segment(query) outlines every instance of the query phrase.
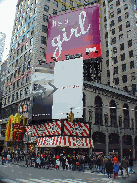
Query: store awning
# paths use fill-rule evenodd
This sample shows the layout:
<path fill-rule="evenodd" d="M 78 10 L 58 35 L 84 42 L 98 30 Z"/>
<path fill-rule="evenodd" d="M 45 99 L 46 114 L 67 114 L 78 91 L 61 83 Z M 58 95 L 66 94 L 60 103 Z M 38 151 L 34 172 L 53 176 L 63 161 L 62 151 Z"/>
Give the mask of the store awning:
<path fill-rule="evenodd" d="M 81 138 L 77 137 L 61 136 L 56 136 L 54 137 L 44 137 L 38 138 L 37 146 L 42 147 L 62 147 L 77 148 L 90 148 L 94 147 L 93 142 L 94 141 L 90 138 Z"/>

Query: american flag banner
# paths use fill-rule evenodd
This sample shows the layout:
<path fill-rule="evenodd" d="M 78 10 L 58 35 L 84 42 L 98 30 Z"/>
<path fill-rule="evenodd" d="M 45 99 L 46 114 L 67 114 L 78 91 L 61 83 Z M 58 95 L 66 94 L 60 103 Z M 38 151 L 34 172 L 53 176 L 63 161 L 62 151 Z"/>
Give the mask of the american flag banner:
<path fill-rule="evenodd" d="M 74 122 L 64 121 L 64 135 L 77 136 L 89 137 L 89 129 L 90 131 L 89 125 L 88 123 L 84 123 L 78 122 L 79 123 Z"/>
<path fill-rule="evenodd" d="M 56 146 L 64 147 L 69 146 L 67 147 L 74 148 L 89 148 L 94 147 L 93 142 L 94 141 L 90 138 L 80 138 L 76 137 L 62 136 L 57 136 L 55 137 L 44 137 L 38 138 L 37 146 L 42 147 L 58 147 Z"/>

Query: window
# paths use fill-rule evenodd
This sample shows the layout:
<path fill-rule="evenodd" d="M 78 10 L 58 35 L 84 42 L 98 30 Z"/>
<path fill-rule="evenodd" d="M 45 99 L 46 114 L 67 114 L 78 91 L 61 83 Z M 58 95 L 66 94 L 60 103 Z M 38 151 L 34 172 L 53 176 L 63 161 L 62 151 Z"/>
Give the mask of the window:
<path fill-rule="evenodd" d="M 113 9 L 113 4 L 111 4 L 110 7 L 110 9 Z"/>
<path fill-rule="evenodd" d="M 104 18 L 104 22 L 108 21 L 107 20 L 106 15 Z"/>
<path fill-rule="evenodd" d="M 129 56 L 130 58 L 133 57 L 133 50 L 129 51 Z"/>
<path fill-rule="evenodd" d="M 123 34 L 120 34 L 119 37 L 119 38 L 120 43 L 123 39 Z"/>
<path fill-rule="evenodd" d="M 64 11 L 66 10 L 66 6 L 64 5 L 63 4 L 61 10 Z M 79 6 L 79 5 L 78 4 L 78 6 Z"/>
<path fill-rule="evenodd" d="M 113 57 L 114 63 L 114 64 L 118 63 L 117 56 L 115 57 Z"/>
<path fill-rule="evenodd" d="M 114 11 L 110 13 L 110 17 L 113 18 L 114 16 Z"/>
<path fill-rule="evenodd" d="M 119 7 L 117 10 L 117 14 L 120 14 L 121 13 L 121 9 Z"/>
<path fill-rule="evenodd" d="M 132 84 L 132 91 L 135 92 L 136 92 L 136 84 Z"/>
<path fill-rule="evenodd" d="M 134 61 L 131 61 L 130 64 L 130 69 L 134 68 Z"/>
<path fill-rule="evenodd" d="M 135 74 L 135 72 L 132 72 L 131 75 L 131 81 L 136 79 Z"/>
<path fill-rule="evenodd" d="M 110 26 L 111 27 L 115 25 L 114 20 L 112 20 Z"/>
<path fill-rule="evenodd" d="M 127 31 L 127 37 L 128 39 L 131 35 L 131 30 Z"/>
<path fill-rule="evenodd" d="M 110 77 L 110 72 L 111 71 L 107 70 L 107 77 Z"/>
<path fill-rule="evenodd" d="M 45 49 L 41 47 L 40 48 L 40 56 L 46 57 L 45 56 Z"/>
<path fill-rule="evenodd" d="M 124 43 L 120 44 L 120 49 L 121 51 L 124 50 Z"/>
<path fill-rule="evenodd" d="M 128 9 L 128 5 L 126 3 L 124 6 L 124 10 Z"/>
<path fill-rule="evenodd" d="M 45 5 L 44 7 L 44 11 L 48 12 L 49 10 L 49 6 Z M 55 2 L 55 1 L 54 0 L 54 2 Z"/>
<path fill-rule="evenodd" d="M 123 72 L 126 71 L 126 64 L 122 64 L 122 70 Z"/>
<path fill-rule="evenodd" d="M 58 6 L 58 2 L 54 0 L 53 5 L 54 3 L 57 8 Z"/>
<path fill-rule="evenodd" d="M 122 77 L 123 83 L 126 83 L 127 81 L 127 75 L 123 75 Z"/>
<path fill-rule="evenodd" d="M 125 14 L 125 18 L 126 20 L 129 16 L 129 13 L 127 11 Z"/>
<path fill-rule="evenodd" d="M 109 65 L 109 60 L 107 60 L 106 62 L 107 68 Z"/>
<path fill-rule="evenodd" d="M 109 55 L 109 50 L 107 50 L 106 53 L 106 57 L 110 56 Z"/>
<path fill-rule="evenodd" d="M 119 31 L 119 32 L 122 31 L 122 23 L 119 27 L 118 25 Z"/>
<path fill-rule="evenodd" d="M 47 33 L 48 28 L 46 27 L 48 26 L 42 25 L 42 32 Z"/>
<path fill-rule="evenodd" d="M 53 15 L 57 15 L 57 10 L 53 9 Z"/>
<path fill-rule="evenodd" d="M 43 14 L 43 20 L 44 22 L 48 22 L 48 16 Z"/>
<path fill-rule="evenodd" d="M 120 4 L 120 0 L 116 1 L 116 6 L 119 6 Z"/>
<path fill-rule="evenodd" d="M 104 14 L 106 14 L 106 8 L 104 8 Z"/>
<path fill-rule="evenodd" d="M 108 32 L 106 32 L 105 35 L 105 39 L 108 38 Z"/>
<path fill-rule="evenodd" d="M 108 47 L 108 41 L 106 41 L 106 47 Z"/>
<path fill-rule="evenodd" d="M 121 16 L 118 17 L 118 22 L 121 22 L 122 20 Z"/>
<path fill-rule="evenodd" d="M 132 39 L 128 41 L 128 48 L 132 46 Z"/>
<path fill-rule="evenodd" d="M 118 85 L 119 83 L 119 78 L 117 77 L 118 78 L 114 78 L 115 82 L 115 85 Z"/>
<path fill-rule="evenodd" d="M 33 38 L 31 38 L 30 40 L 30 44 L 32 47 L 33 43 Z"/>
<path fill-rule="evenodd" d="M 116 42 L 116 37 L 112 38 L 112 44 L 115 44 Z"/>
<path fill-rule="evenodd" d="M 104 27 L 107 32 L 107 24 L 105 24 Z"/>
<path fill-rule="evenodd" d="M 115 47 L 113 47 L 113 53 L 117 53 L 117 48 Z"/>
<path fill-rule="evenodd" d="M 123 61 L 125 60 L 125 53 L 121 54 L 120 53 L 121 61 Z"/>
<path fill-rule="evenodd" d="M 115 29 L 116 28 L 112 29 L 112 35 L 116 34 L 115 33 Z"/>
<path fill-rule="evenodd" d="M 46 37 L 42 36 L 41 37 L 41 43 L 45 45 L 46 45 Z"/>
<path fill-rule="evenodd" d="M 116 67 L 114 67 L 114 75 L 117 74 L 118 74 L 118 66 Z"/>
<path fill-rule="evenodd" d="M 103 3 L 103 8 L 105 5 L 105 0 Z"/>
<path fill-rule="evenodd" d="M 73 6 L 73 2 L 74 1 L 70 0 L 70 5 Z"/>
<path fill-rule="evenodd" d="M 130 27 L 130 22 L 128 20 L 126 23 L 126 28 Z"/>

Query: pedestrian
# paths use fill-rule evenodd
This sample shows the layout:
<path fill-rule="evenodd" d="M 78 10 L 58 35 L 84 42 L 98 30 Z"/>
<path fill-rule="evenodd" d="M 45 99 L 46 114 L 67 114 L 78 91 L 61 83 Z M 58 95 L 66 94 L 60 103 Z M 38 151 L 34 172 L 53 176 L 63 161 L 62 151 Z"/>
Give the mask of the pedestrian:
<path fill-rule="evenodd" d="M 39 154 L 36 160 L 36 161 L 38 165 L 39 169 L 41 169 L 41 161 L 40 156 Z"/>
<path fill-rule="evenodd" d="M 119 161 L 118 163 L 118 157 L 117 159 L 116 155 L 114 155 L 113 161 L 113 165 L 116 161 L 118 165 Z"/>
<path fill-rule="evenodd" d="M 111 160 L 110 156 L 108 156 L 108 160 L 106 164 L 106 171 L 108 175 L 108 178 L 111 178 L 111 174 L 113 174 L 113 164 Z"/>
<path fill-rule="evenodd" d="M 66 163 L 65 161 L 66 169 L 67 171 L 68 169 L 68 158 L 66 156 Z"/>
<path fill-rule="evenodd" d="M 106 164 L 108 160 L 106 156 L 105 158 L 104 156 L 102 166 L 102 170 L 103 174 L 105 174 L 106 168 Z"/>
<path fill-rule="evenodd" d="M 81 167 L 81 171 L 85 172 L 84 167 L 84 158 L 85 157 L 81 156 L 80 167 Z"/>
<path fill-rule="evenodd" d="M 129 178 L 128 168 L 129 164 L 129 163 L 127 159 L 125 158 L 127 157 L 124 157 L 122 162 L 123 168 L 123 174 L 122 178 L 124 178 L 126 175 L 126 173 Z"/>
<path fill-rule="evenodd" d="M 76 160 L 75 155 L 72 159 L 72 170 L 75 171 L 76 169 Z"/>
<path fill-rule="evenodd" d="M 62 162 L 63 170 L 65 170 L 66 157 L 64 155 Z"/>
<path fill-rule="evenodd" d="M 119 167 L 117 161 L 115 161 L 113 166 L 114 174 L 114 179 L 117 178 L 118 178 Z"/>
<path fill-rule="evenodd" d="M 129 159 L 129 163 L 130 173 L 133 173 L 133 159 L 130 155 Z"/>
<path fill-rule="evenodd" d="M 60 160 L 58 159 L 56 159 L 56 170 L 59 169 L 60 164 Z"/>
<path fill-rule="evenodd" d="M 7 163 L 10 163 L 10 153 L 8 151 L 7 158 Z"/>

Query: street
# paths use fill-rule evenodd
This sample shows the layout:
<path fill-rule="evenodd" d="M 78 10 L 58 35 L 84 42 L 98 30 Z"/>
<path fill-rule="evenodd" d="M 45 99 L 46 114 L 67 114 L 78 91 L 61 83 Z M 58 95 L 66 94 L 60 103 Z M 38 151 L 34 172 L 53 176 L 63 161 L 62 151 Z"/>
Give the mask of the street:
<path fill-rule="evenodd" d="M 91 170 L 85 170 L 85 172 L 81 172 L 69 170 L 62 170 L 62 166 L 59 170 L 52 169 L 54 170 L 41 169 L 37 169 L 33 167 L 26 168 L 26 167 L 21 166 L 21 163 L 18 164 L 20 165 L 12 164 L 13 163 L 7 164 L 3 165 L 0 164 L 0 180 L 3 182 L 22 183 L 20 182 L 36 183 L 40 182 L 41 183 L 43 182 L 48 183 L 72 183 L 72 182 L 77 183 L 81 183 L 79 182 L 86 183 L 97 183 L 95 182 L 102 183 L 109 183 L 107 182 L 116 183 L 122 183 L 137 182 L 137 173 L 133 174 L 130 174 L 130 176 L 131 177 L 122 179 L 122 178 L 120 175 L 117 180 L 116 178 L 114 181 L 113 174 L 111 179 L 108 179 L 106 174 L 104 175 L 101 173 L 96 173 L 98 172 L 92 173 L 91 174 Z M 137 169 L 137 165 L 135 164 L 134 168 L 135 172 L 137 172 L 136 169 Z"/>

